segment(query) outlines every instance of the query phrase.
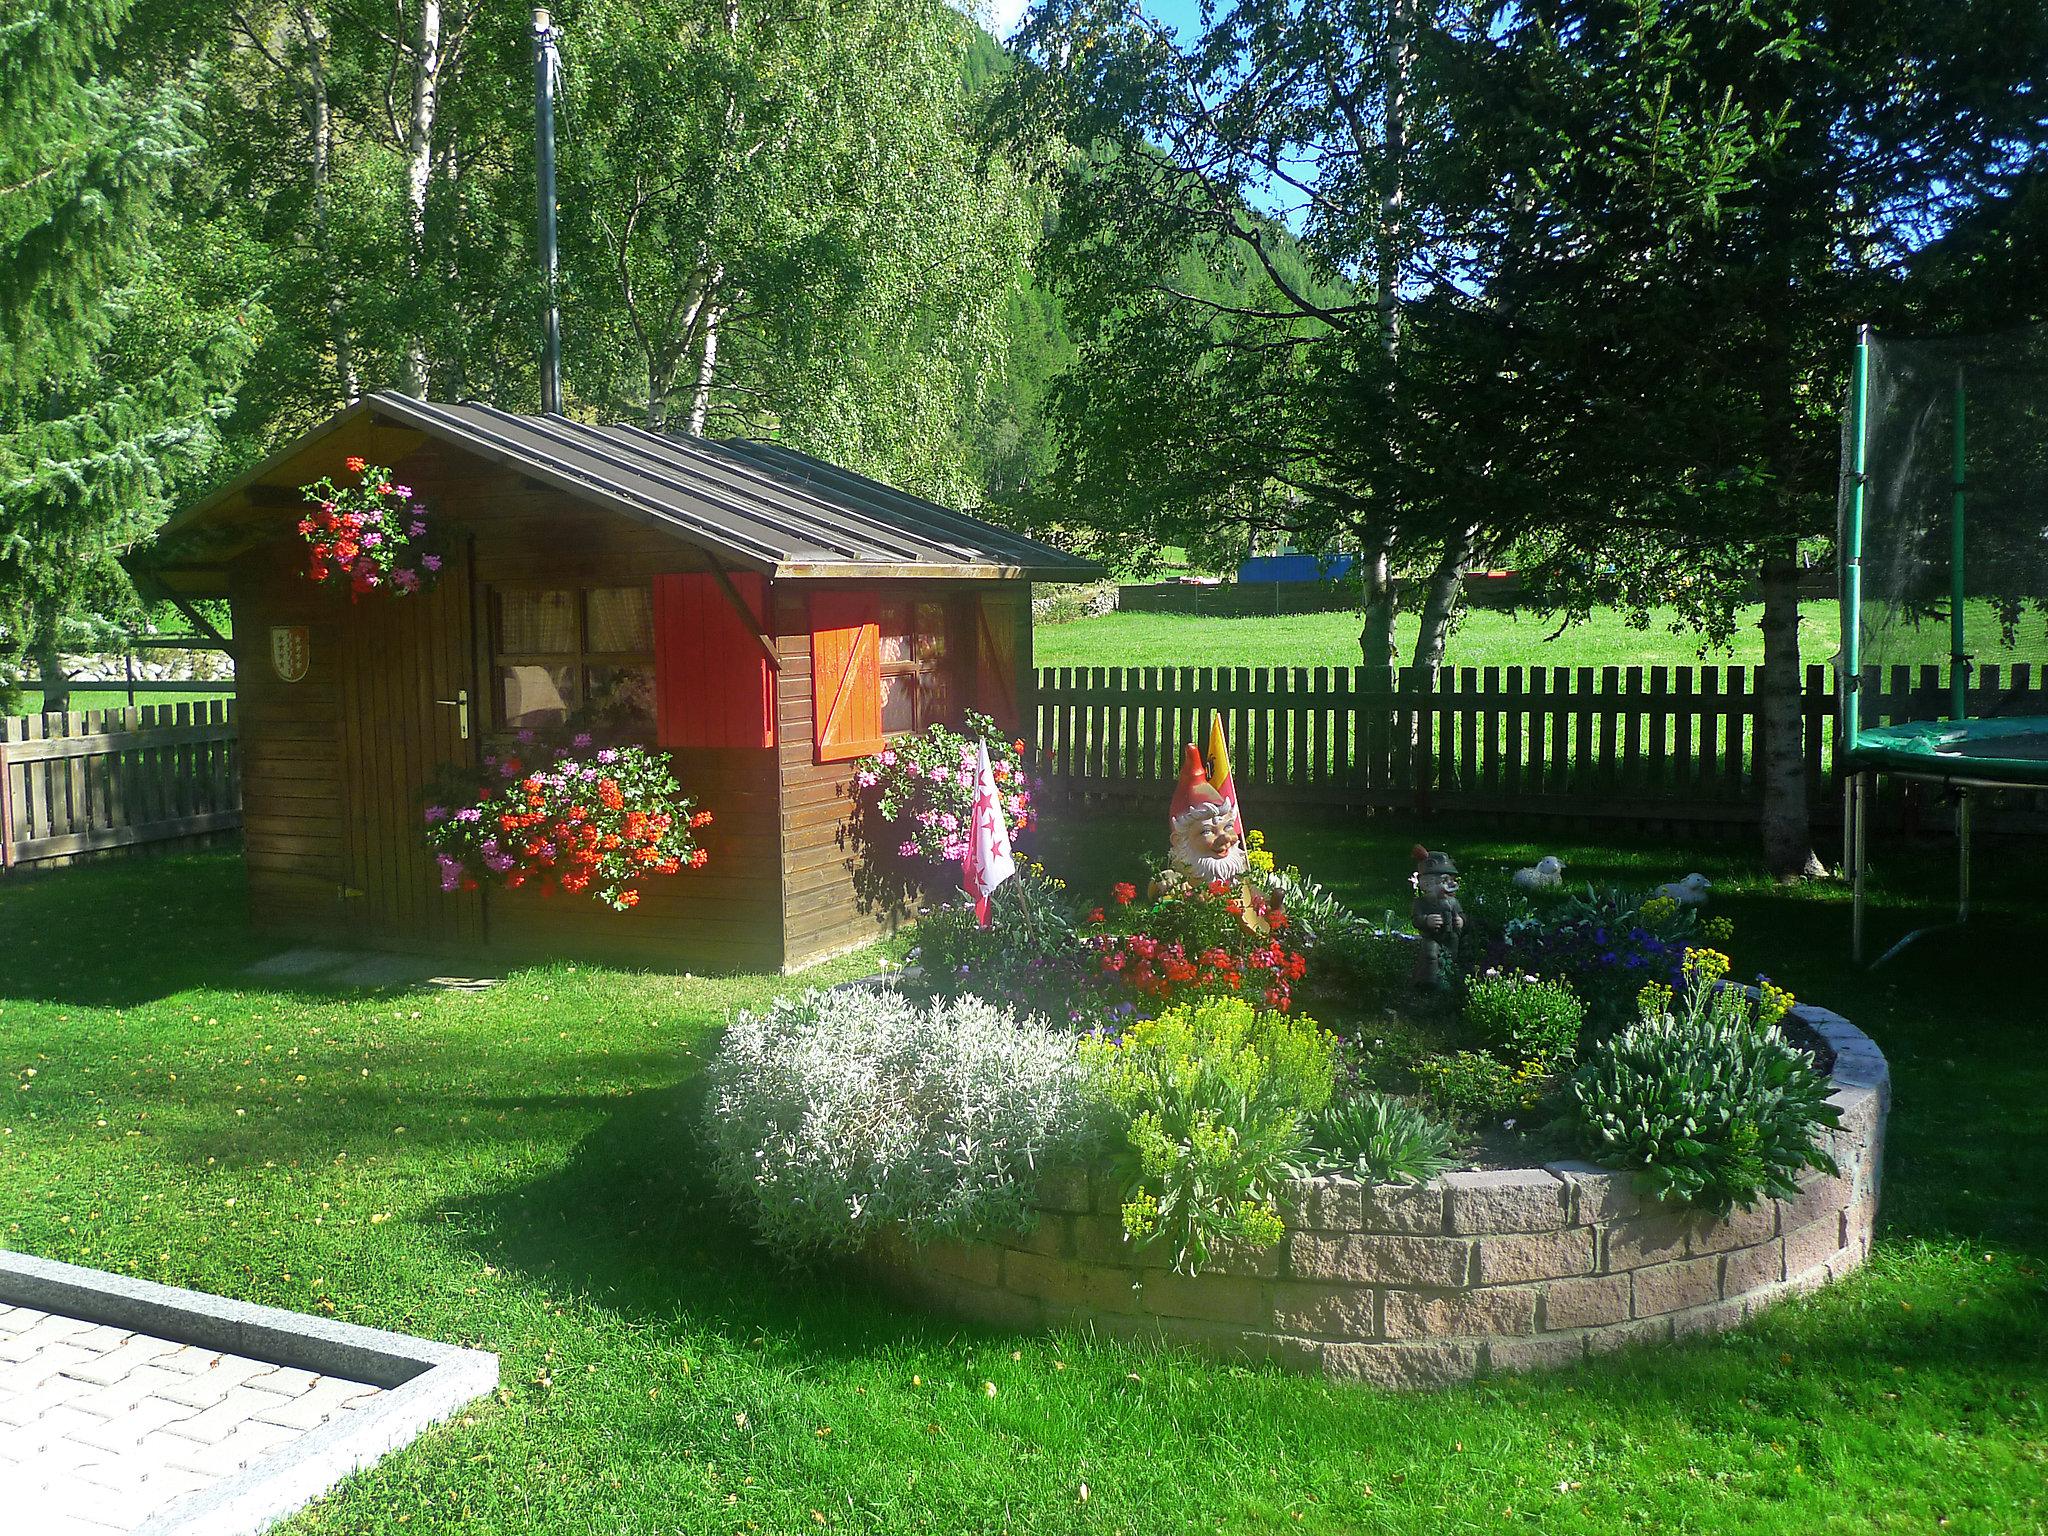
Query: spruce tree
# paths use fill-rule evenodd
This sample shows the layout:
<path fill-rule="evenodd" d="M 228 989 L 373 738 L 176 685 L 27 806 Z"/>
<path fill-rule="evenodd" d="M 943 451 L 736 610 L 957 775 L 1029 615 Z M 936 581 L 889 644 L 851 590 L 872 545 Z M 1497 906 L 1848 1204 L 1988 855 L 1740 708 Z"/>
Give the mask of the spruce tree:
<path fill-rule="evenodd" d="M 0 693 L 11 688 L 27 655 L 43 670 L 46 709 L 67 704 L 60 649 L 105 630 L 104 617 L 133 601 L 113 557 L 149 533 L 175 480 L 209 462 L 247 342 L 240 316 L 202 313 L 181 300 L 152 239 L 176 176 L 198 150 L 190 103 L 175 82 L 143 90 L 112 69 L 129 0 L 43 0 L 38 7 L 0 22 Z"/>

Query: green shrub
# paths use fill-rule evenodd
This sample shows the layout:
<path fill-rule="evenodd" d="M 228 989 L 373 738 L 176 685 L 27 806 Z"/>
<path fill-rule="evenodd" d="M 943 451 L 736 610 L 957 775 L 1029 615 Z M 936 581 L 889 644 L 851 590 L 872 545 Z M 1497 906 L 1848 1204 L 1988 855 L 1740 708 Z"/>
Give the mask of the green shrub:
<path fill-rule="evenodd" d="M 1642 989 L 1639 1020 L 1596 1046 L 1570 1086 L 1586 1152 L 1602 1162 L 1639 1169 L 1658 1197 L 1723 1212 L 1766 1196 L 1791 1197 L 1804 1167 L 1835 1173 L 1835 1163 L 1819 1146 L 1819 1132 L 1839 1122 L 1826 1079 L 1762 1016 L 1747 992 L 1719 984 L 1727 962 L 1711 952 L 1694 951 L 1706 964 L 1688 957 L 1686 992 L 1676 1013 L 1670 988 L 1654 985 Z M 1783 993 L 1766 1006 L 1781 1007 Z"/>
<path fill-rule="evenodd" d="M 1525 1060 L 1516 1068 L 1486 1052 L 1461 1051 L 1427 1057 L 1416 1064 L 1415 1072 L 1425 1094 L 1447 1113 L 1477 1120 L 1495 1120 L 1533 1108 L 1538 1100 L 1547 1071 L 1540 1061 Z"/>
<path fill-rule="evenodd" d="M 922 974 L 925 989 L 946 997 L 973 996 L 1006 1003 L 1053 1021 L 1082 1026 L 1099 1017 L 1114 1002 L 1099 984 L 1094 956 L 1076 933 L 1063 884 L 1031 859 L 1019 857 L 1017 875 L 990 895 L 991 922 L 984 928 L 965 898 L 933 906 L 920 918 L 910 959 Z"/>
<path fill-rule="evenodd" d="M 1515 974 L 1492 974 L 1474 981 L 1468 989 L 1464 1018 L 1488 1048 L 1510 1060 L 1567 1061 L 1576 1050 L 1585 1018 L 1585 1006 L 1568 984 Z"/>
<path fill-rule="evenodd" d="M 1333 1102 L 1315 1117 L 1309 1141 L 1321 1165 L 1351 1172 L 1373 1183 L 1420 1184 L 1460 1165 L 1453 1154 L 1453 1130 L 1418 1106 L 1390 1094 L 1368 1093 Z"/>
<path fill-rule="evenodd" d="M 1379 924 L 1362 917 L 1328 889 L 1291 866 L 1271 876 L 1271 885 L 1283 904 L 1296 946 L 1307 953 L 1315 968 L 1315 980 L 1320 991 L 1341 990 L 1355 1001 L 1386 996 L 1405 986 L 1415 956 L 1409 939 L 1399 931 L 1390 914 Z"/>
<path fill-rule="evenodd" d="M 1282 1235 L 1274 1199 L 1282 1182 L 1296 1174 L 1306 1145 L 1305 1121 L 1329 1103 L 1334 1081 L 1335 1039 L 1310 1019 L 1256 1011 L 1240 998 L 1209 998 L 1134 1024 L 1122 1037 L 1084 1039 L 1081 1052 L 1097 1093 L 1122 1127 L 1127 1149 L 1119 1160 L 1129 1197 L 1123 1208 L 1124 1229 L 1137 1243 L 1165 1245 L 1174 1270 L 1193 1275 L 1210 1262 L 1221 1245 L 1266 1246 Z"/>

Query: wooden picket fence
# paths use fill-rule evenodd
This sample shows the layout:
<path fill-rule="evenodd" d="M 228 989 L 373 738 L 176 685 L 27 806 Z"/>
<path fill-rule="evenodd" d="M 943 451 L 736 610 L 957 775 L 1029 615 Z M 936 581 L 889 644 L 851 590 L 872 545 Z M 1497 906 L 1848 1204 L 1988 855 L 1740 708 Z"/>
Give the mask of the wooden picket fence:
<path fill-rule="evenodd" d="M 1155 802 L 1177 775 L 1182 743 L 1206 745 L 1212 712 L 1223 717 L 1234 775 L 1265 803 L 1559 814 L 1652 822 L 1751 822 L 1759 813 L 1756 742 L 1758 668 L 1707 667 L 1467 668 L 1370 673 L 1365 669 L 1039 669 L 1035 720 L 1047 790 L 1058 796 Z M 1945 715 L 1949 701 L 1943 668 L 1867 671 L 1862 690 L 1864 718 L 1872 725 Z M 1803 752 L 1818 815 L 1828 817 L 1834 792 L 1832 752 L 1837 706 L 1831 668 L 1808 666 L 1803 689 Z M 1979 669 L 1971 691 L 1973 708 L 2048 714 L 2048 675 L 2021 667 Z"/>
<path fill-rule="evenodd" d="M 0 871 L 56 865 L 108 850 L 130 849 L 229 830 L 241 825 L 237 732 L 231 701 L 212 700 L 0 719 Z"/>

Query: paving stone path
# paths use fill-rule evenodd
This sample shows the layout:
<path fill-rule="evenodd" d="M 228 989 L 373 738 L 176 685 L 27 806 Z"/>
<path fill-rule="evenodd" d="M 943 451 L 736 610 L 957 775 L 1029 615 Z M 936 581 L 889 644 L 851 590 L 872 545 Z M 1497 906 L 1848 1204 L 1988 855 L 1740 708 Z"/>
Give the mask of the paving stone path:
<path fill-rule="evenodd" d="M 29 1308 L 0 1305 L 0 1530 L 45 1536 L 101 1536 L 136 1530 L 179 1499 L 233 1477 L 249 1463 L 378 1396 L 379 1388 Z"/>

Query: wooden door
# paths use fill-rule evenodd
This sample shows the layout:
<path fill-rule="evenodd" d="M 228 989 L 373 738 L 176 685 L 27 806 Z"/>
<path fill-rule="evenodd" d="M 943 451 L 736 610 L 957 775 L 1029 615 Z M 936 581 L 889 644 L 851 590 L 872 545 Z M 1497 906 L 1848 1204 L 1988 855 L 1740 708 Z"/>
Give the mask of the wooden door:
<path fill-rule="evenodd" d="M 430 592 L 400 597 L 377 595 L 352 604 L 342 623 L 347 659 L 343 680 L 342 750 L 347 802 L 344 906 L 347 938 L 389 947 L 422 948 L 479 943 L 484 935 L 480 894 L 444 892 L 436 864 L 421 842 L 427 787 L 450 765 L 474 766 L 478 760 L 478 706 L 474 659 L 474 600 L 468 540 L 460 539 L 447 551 L 439 581 Z"/>

